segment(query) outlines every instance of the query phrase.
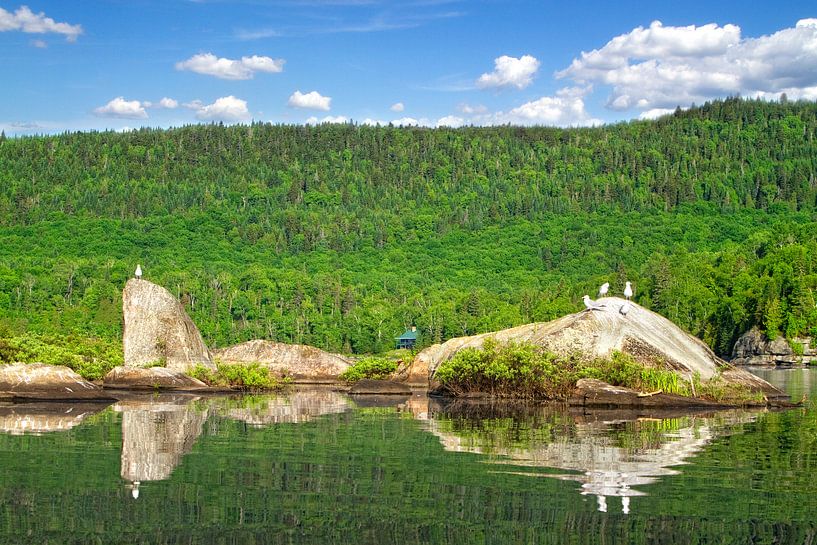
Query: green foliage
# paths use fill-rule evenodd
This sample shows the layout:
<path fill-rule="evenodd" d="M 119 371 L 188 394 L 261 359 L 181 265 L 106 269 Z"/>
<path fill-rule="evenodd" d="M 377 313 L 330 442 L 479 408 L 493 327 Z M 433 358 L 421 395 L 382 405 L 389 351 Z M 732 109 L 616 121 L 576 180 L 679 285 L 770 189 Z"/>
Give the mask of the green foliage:
<path fill-rule="evenodd" d="M 289 383 L 288 378 L 278 378 L 272 375 L 267 367 L 257 362 L 246 364 L 229 364 L 218 362 L 217 369 L 213 371 L 202 365 L 195 366 L 188 375 L 209 385 L 257 391 L 279 389 Z"/>
<path fill-rule="evenodd" d="M 50 336 L 28 333 L 20 336 L 0 337 L 0 365 L 17 362 L 67 366 L 88 380 L 99 380 L 114 367 L 123 364 L 123 357 L 121 344 L 103 339 L 85 338 L 57 335 Z"/>
<path fill-rule="evenodd" d="M 379 357 L 367 357 L 356 362 L 340 375 L 340 378 L 348 382 L 356 382 L 362 379 L 386 379 L 397 370 L 397 362 L 390 359 Z"/>
<path fill-rule="evenodd" d="M 481 349 L 465 348 L 437 368 L 435 376 L 444 389 L 455 395 L 482 392 L 501 397 L 541 399 L 566 399 L 574 389 L 577 381 L 582 378 L 594 378 L 616 386 L 622 386 L 645 392 L 659 392 L 687 396 L 696 396 L 719 401 L 727 401 L 741 404 L 762 401 L 762 395 L 741 386 L 727 383 L 718 376 L 702 384 L 698 375 L 686 378 L 673 371 L 656 367 L 647 367 L 637 362 L 629 355 L 615 351 L 609 359 L 584 359 L 576 355 L 567 357 L 559 356 L 529 343 L 509 343 L 501 346 L 489 337 Z"/>
<path fill-rule="evenodd" d="M 210 345 L 222 346 L 257 338 L 314 345 L 331 351 L 360 354 L 385 353 L 408 324 L 417 325 L 422 344 L 550 319 L 581 308 L 580 298 L 608 280 L 619 294 L 626 279 L 634 282 L 637 302 L 663 314 L 727 356 L 736 338 L 754 324 L 785 337 L 817 333 L 817 209 L 817 104 L 726 99 L 657 120 L 575 129 L 501 127 L 438 129 L 330 125 L 312 126 L 205 126 L 5 139 L 0 149 L 0 329 L 116 339 L 121 337 L 121 288 L 139 262 L 147 278 L 166 287 L 180 299 Z"/>

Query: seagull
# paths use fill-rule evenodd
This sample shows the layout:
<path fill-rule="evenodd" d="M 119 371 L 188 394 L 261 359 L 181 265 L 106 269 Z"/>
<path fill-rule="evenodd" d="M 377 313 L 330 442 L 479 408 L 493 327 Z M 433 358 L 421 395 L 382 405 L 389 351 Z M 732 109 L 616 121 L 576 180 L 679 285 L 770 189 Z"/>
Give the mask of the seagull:
<path fill-rule="evenodd" d="M 142 275 L 142 270 L 140 264 L 137 264 L 137 267 L 135 271 L 135 276 L 137 279 L 141 279 Z"/>
<path fill-rule="evenodd" d="M 631 306 L 629 301 L 625 301 L 625 303 L 620 307 L 619 311 L 621 314 L 626 316 L 629 311 Z"/>
<path fill-rule="evenodd" d="M 599 289 L 599 295 L 600 297 L 604 297 L 608 292 L 610 284 L 608 282 L 604 282 Z"/>
<path fill-rule="evenodd" d="M 588 295 L 584 295 L 583 297 L 583 301 L 587 310 L 600 310 L 602 307 L 596 303 L 597 302 L 591 299 L 590 299 Z"/>
<path fill-rule="evenodd" d="M 628 300 L 632 297 L 633 293 L 633 290 L 630 282 L 628 281 L 626 282 L 625 283 L 625 287 L 624 294 L 626 299 Z"/>

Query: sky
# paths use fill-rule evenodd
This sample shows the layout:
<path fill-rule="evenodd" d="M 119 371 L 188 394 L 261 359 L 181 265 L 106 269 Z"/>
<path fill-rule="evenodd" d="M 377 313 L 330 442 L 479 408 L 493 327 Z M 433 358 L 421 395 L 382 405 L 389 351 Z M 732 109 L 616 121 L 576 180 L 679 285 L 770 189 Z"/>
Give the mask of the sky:
<path fill-rule="evenodd" d="M 817 4 L 810 2 L 687 1 L 683 2 L 470 0 L 119 0 L 97 1 L 32 0 L 24 4 L 0 0 L 0 129 L 8 135 L 175 126 L 209 122 L 244 123 L 255 121 L 290 124 L 343 122 L 438 126 L 513 124 L 522 125 L 583 126 L 654 117 L 712 99 L 734 96 L 817 100 Z"/>

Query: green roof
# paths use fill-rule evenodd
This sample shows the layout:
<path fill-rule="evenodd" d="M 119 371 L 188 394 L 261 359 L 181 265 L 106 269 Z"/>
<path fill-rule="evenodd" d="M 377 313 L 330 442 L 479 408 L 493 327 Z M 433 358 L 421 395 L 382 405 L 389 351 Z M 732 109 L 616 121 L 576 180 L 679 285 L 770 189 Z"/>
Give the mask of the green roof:
<path fill-rule="evenodd" d="M 397 340 L 417 340 L 419 334 L 415 331 L 407 330 L 400 336 L 394 338 Z"/>

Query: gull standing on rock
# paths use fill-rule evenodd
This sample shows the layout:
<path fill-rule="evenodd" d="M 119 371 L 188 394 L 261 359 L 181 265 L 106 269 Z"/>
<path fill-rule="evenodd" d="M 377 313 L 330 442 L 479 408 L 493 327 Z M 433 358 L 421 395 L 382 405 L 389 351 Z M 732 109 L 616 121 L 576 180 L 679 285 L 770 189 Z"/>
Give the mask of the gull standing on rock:
<path fill-rule="evenodd" d="M 633 293 L 633 290 L 630 282 L 628 280 L 625 284 L 624 297 L 628 300 L 632 297 Z"/>
<path fill-rule="evenodd" d="M 621 314 L 626 316 L 630 309 L 631 305 L 629 301 L 625 301 L 625 303 L 620 307 L 619 311 Z"/>
<path fill-rule="evenodd" d="M 609 287 L 610 286 L 609 282 L 604 282 L 599 289 L 599 297 L 603 297 L 608 293 Z"/>
<path fill-rule="evenodd" d="M 140 264 L 137 264 L 137 267 L 135 271 L 135 278 L 140 279 L 141 279 L 142 275 L 142 270 Z"/>

